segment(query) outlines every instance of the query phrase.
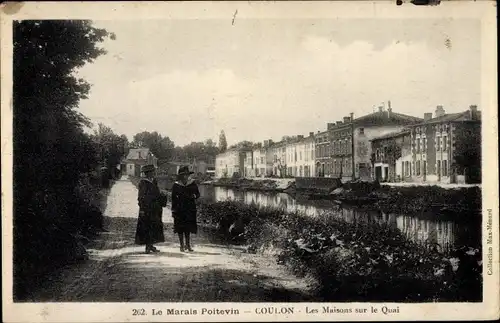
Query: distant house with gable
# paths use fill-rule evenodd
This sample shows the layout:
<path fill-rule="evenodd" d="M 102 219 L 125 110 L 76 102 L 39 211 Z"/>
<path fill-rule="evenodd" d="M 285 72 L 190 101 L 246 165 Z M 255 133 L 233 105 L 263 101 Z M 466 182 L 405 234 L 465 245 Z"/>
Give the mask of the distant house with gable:
<path fill-rule="evenodd" d="M 132 176 L 141 177 L 141 167 L 148 164 L 152 164 L 157 167 L 158 158 L 151 152 L 149 148 L 133 148 L 130 149 L 126 158 L 123 162 L 125 165 L 127 175 Z"/>

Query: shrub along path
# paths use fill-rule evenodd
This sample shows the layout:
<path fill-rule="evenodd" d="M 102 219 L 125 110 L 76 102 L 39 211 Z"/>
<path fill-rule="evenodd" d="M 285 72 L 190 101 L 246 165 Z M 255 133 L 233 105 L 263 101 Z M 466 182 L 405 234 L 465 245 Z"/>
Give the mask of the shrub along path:
<path fill-rule="evenodd" d="M 104 223 L 106 231 L 88 245 L 89 259 L 83 263 L 70 265 L 53 274 L 42 286 L 29 297 L 26 301 L 59 302 L 63 301 L 86 302 L 149 302 L 153 301 L 170 302 L 198 302 L 301 301 L 315 301 L 308 293 L 308 285 L 306 279 L 299 279 L 287 273 L 284 268 L 276 264 L 275 258 L 246 253 L 243 247 L 225 245 L 217 241 L 208 229 L 201 228 L 199 234 L 193 237 L 194 253 L 181 253 L 172 230 L 172 218 L 168 207 L 164 209 L 165 232 L 166 242 L 157 245 L 161 252 L 154 254 L 144 254 L 144 246 L 137 246 L 133 244 L 137 214 L 137 192 L 132 183 L 124 178 L 116 182 L 109 194 Z"/>

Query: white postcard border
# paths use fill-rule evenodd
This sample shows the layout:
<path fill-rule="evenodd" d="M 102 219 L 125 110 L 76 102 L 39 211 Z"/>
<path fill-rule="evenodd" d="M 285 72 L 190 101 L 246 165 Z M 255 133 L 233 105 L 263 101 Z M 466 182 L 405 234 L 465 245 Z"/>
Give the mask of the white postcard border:
<path fill-rule="evenodd" d="M 421 7 L 408 4 L 396 6 L 395 1 L 363 2 L 318 2 L 148 2 L 29 3 L 20 3 L 18 12 L 2 3 L 1 24 L 1 54 L 2 86 L 1 90 L 2 122 L 2 246 L 3 319 L 7 322 L 104 322 L 127 321 L 133 322 L 178 321 L 282 321 L 287 320 L 304 321 L 395 320 L 458 320 L 498 318 L 500 301 L 499 284 L 499 261 L 498 174 L 497 84 L 496 19 L 495 2 L 486 1 L 442 1 L 441 5 L 433 7 Z M 482 303 L 426 303 L 416 304 L 394 303 L 79 303 L 12 303 L 12 107 L 12 21 L 23 19 L 160 19 L 228 19 L 228 29 L 237 9 L 236 23 L 241 19 L 344 18 L 461 18 L 482 19 L 482 61 L 481 67 L 483 158 L 483 258 L 484 282 Z M 339 314 L 331 315 L 307 313 L 307 309 L 320 309 L 327 305 L 343 308 L 366 308 L 369 314 Z M 240 315 L 201 314 L 203 309 L 237 309 Z M 198 314 L 174 316 L 165 314 L 168 308 L 196 310 Z M 273 315 L 257 314 L 257 309 L 274 308 L 279 312 L 293 307 L 293 313 Z M 492 275 L 487 274 L 488 253 L 492 254 Z M 385 314 L 381 311 L 383 307 L 398 309 L 398 313 Z M 133 315 L 133 309 L 144 309 L 149 315 Z M 164 311 L 163 315 L 152 315 L 153 309 Z M 487 244 L 487 235 L 491 231 L 493 243 Z M 489 214 L 491 214 L 491 230 L 487 228 Z M 373 314 L 374 308 L 379 310 Z"/>

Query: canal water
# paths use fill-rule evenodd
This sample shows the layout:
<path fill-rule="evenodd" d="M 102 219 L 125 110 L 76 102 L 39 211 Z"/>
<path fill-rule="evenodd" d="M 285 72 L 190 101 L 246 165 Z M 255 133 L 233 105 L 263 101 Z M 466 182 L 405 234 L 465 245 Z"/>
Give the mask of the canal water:
<path fill-rule="evenodd" d="M 232 200 L 261 206 L 279 208 L 289 212 L 298 212 L 310 216 L 316 216 L 322 213 L 326 212 L 352 223 L 358 222 L 387 224 L 398 229 L 409 239 L 415 242 L 426 245 L 436 245 L 441 252 L 447 252 L 454 248 L 465 246 L 477 248 L 480 244 L 481 238 L 481 224 L 476 215 L 472 215 L 468 221 L 453 219 L 453 215 L 446 216 L 435 214 L 429 214 L 413 215 L 386 213 L 376 210 L 357 209 L 352 207 L 340 207 L 332 201 L 324 200 L 309 200 L 305 198 L 296 199 L 285 193 L 246 191 L 235 190 L 230 188 L 200 185 L 200 194 L 206 199 L 214 201 L 221 201 Z"/>

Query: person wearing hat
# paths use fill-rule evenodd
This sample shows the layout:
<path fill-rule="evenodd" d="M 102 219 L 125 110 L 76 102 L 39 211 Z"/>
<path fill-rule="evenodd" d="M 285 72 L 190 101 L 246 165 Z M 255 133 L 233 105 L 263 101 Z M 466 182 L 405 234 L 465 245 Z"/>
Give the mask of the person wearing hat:
<path fill-rule="evenodd" d="M 181 252 L 188 251 L 193 251 L 190 241 L 190 233 L 197 234 L 196 205 L 196 199 L 200 197 L 200 193 L 196 184 L 193 180 L 189 178 L 189 174 L 193 174 L 186 165 L 179 168 L 177 179 L 172 188 L 172 214 L 174 218 L 174 233 L 177 233 L 179 238 Z"/>
<path fill-rule="evenodd" d="M 153 244 L 165 241 L 163 229 L 162 214 L 164 205 L 166 207 L 166 195 L 162 194 L 159 189 L 155 177 L 154 179 L 155 169 L 154 165 L 147 165 L 142 167 L 142 172 L 144 173 L 145 177 L 141 179 L 138 185 L 138 192 L 139 216 L 137 224 L 135 239 L 135 243 L 141 245 L 145 245 L 146 253 L 155 252 L 160 252 Z"/>

